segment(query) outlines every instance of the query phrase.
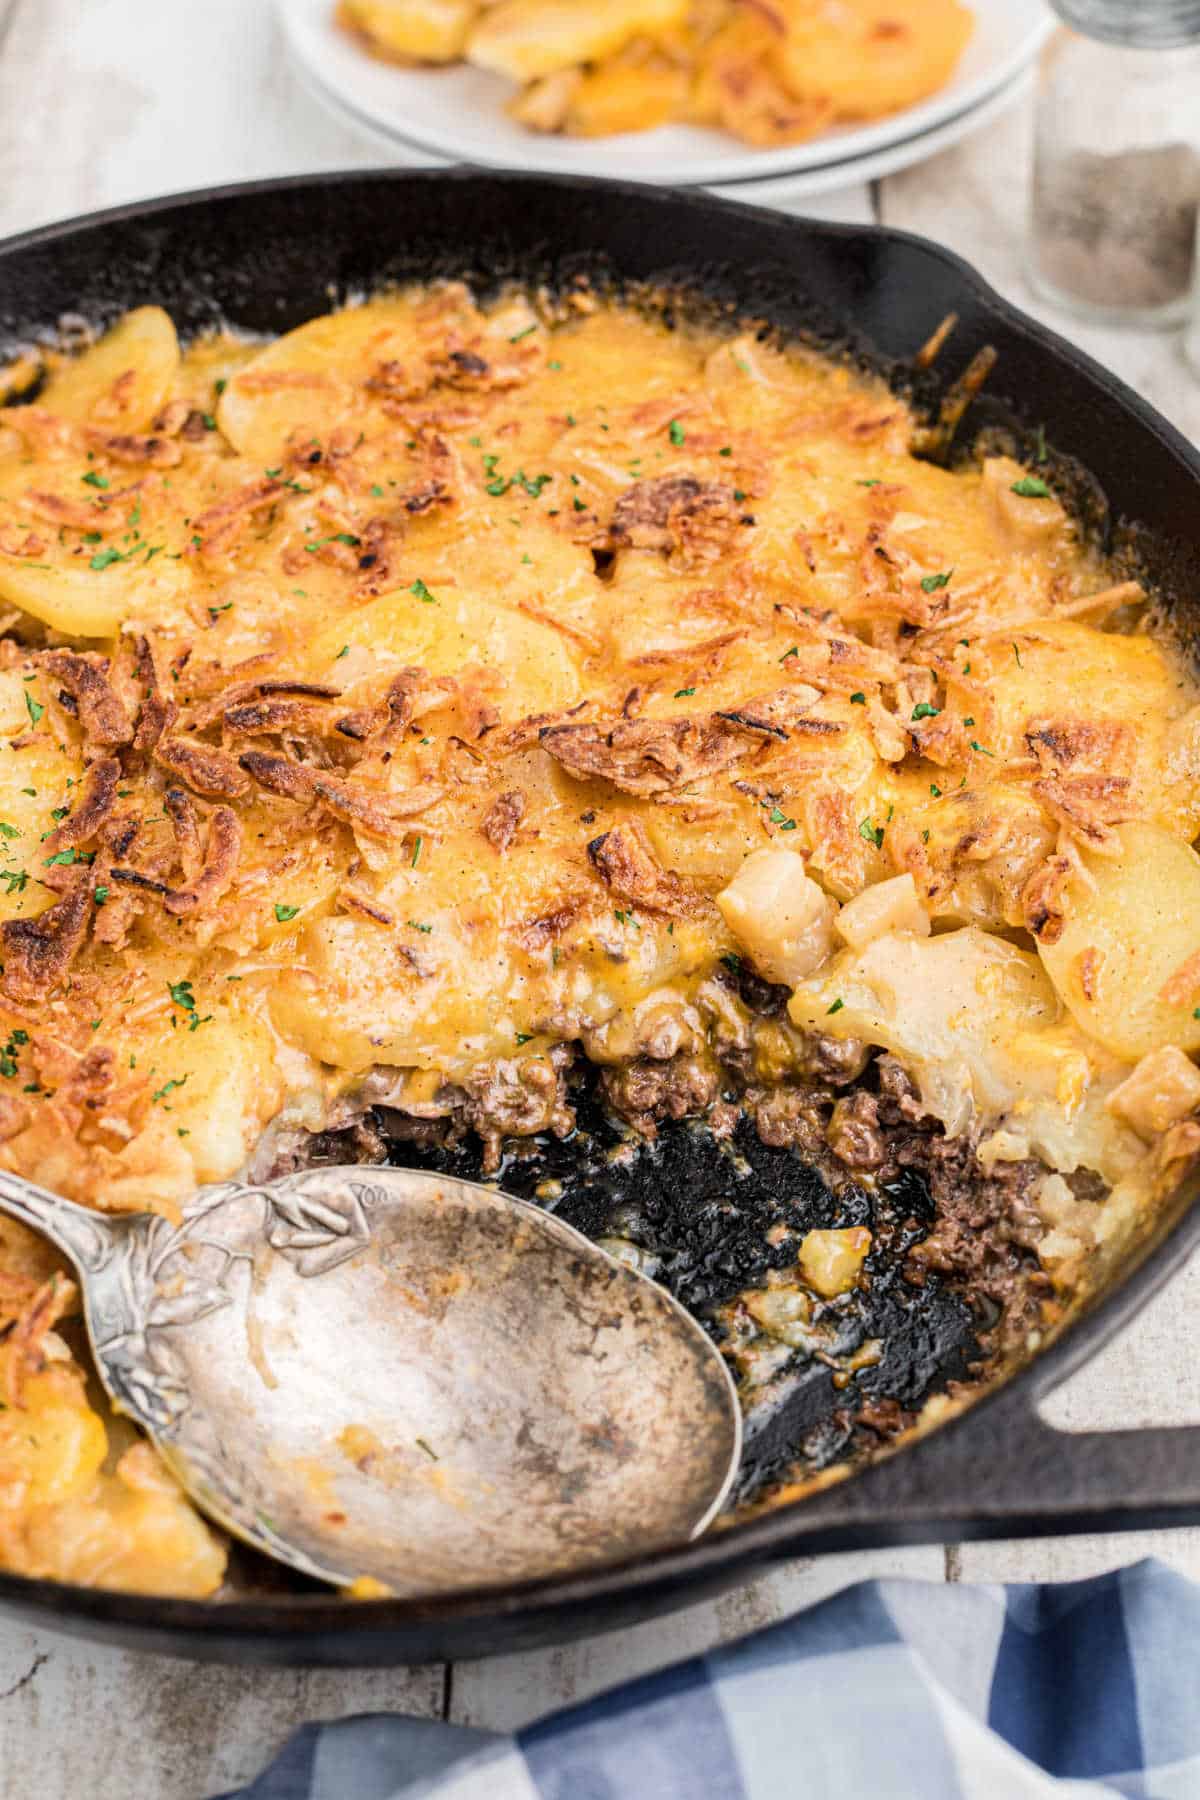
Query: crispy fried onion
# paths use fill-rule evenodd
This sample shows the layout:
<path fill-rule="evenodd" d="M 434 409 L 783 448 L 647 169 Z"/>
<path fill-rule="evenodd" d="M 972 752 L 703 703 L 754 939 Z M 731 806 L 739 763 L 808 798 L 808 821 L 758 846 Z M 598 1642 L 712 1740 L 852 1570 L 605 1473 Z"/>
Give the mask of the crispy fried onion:
<path fill-rule="evenodd" d="M 16 1001 L 42 1000 L 65 975 L 85 939 L 91 906 L 92 872 L 88 869 L 63 898 L 36 917 L 13 919 L 0 924 L 0 952 L 5 967 L 1 984 L 5 993 Z"/>
<path fill-rule="evenodd" d="M 1021 892 L 1021 906 L 1026 927 L 1041 943 L 1054 944 L 1061 938 L 1065 921 L 1065 892 L 1076 871 L 1076 864 L 1066 854 L 1056 854 L 1045 861 L 1030 877 Z"/>
<path fill-rule="evenodd" d="M 183 887 L 169 891 L 163 898 L 164 909 L 173 916 L 182 917 L 204 911 L 221 898 L 231 885 L 240 854 L 241 830 L 236 814 L 227 806 L 217 806 L 211 815 L 203 857 L 198 873 Z"/>
<path fill-rule="evenodd" d="M 506 851 L 514 838 L 526 811 L 526 799 L 522 790 L 512 790 L 500 794 L 487 811 L 480 824 L 481 833 L 498 853 Z"/>
<path fill-rule="evenodd" d="M 672 554 L 691 565 L 717 559 L 729 549 L 738 530 L 755 522 L 736 498 L 734 488 L 723 483 L 703 482 L 690 474 L 639 480 L 618 497 L 607 533 L 597 540 L 597 547 L 646 549 Z"/>
<path fill-rule="evenodd" d="M 91 764 L 87 770 L 75 809 L 44 840 L 45 855 L 53 856 L 68 848 L 85 844 L 97 833 L 112 813 L 118 782 L 121 777 L 121 765 L 115 757 L 103 757 Z"/>
<path fill-rule="evenodd" d="M 608 888 L 618 897 L 645 911 L 677 917 L 687 917 L 711 910 L 712 903 L 687 881 L 664 869 L 657 859 L 645 828 L 639 820 L 629 819 L 588 843 L 588 859 Z"/>
<path fill-rule="evenodd" d="M 748 755 L 747 737 L 764 742 L 786 742 L 794 731 L 823 736 L 839 734 L 846 729 L 841 723 L 808 716 L 808 709 L 820 698 L 814 689 L 799 685 L 748 701 L 741 707 L 700 717 L 622 720 L 605 724 L 549 725 L 539 730 L 540 745 L 572 774 L 582 778 L 600 776 L 629 793 L 644 796 L 661 793 L 728 768 Z"/>
<path fill-rule="evenodd" d="M 23 1409 L 26 1378 L 42 1367 L 46 1358 L 46 1339 L 57 1323 L 72 1307 L 77 1290 L 71 1281 L 57 1273 L 34 1293 L 32 1298 L 19 1314 L 6 1339 L 5 1387 L 7 1405 Z"/>
<path fill-rule="evenodd" d="M 231 755 L 212 746 L 184 737 L 163 737 L 155 748 L 155 759 L 202 795 L 236 800 L 249 792 L 251 784 L 246 774 Z"/>
<path fill-rule="evenodd" d="M 109 679 L 107 658 L 92 654 L 82 654 L 66 649 L 53 649 L 42 654 L 38 659 L 46 670 L 57 680 L 72 702 L 87 746 L 123 746 L 133 739 L 133 728 L 124 704 Z"/>
<path fill-rule="evenodd" d="M 368 794 L 351 782 L 284 756 L 249 750 L 239 758 L 241 768 L 270 793 L 291 800 L 316 803 L 343 822 L 380 838 L 404 835 L 403 819 L 417 815 L 441 797 L 439 790 L 431 788 L 404 796 Z"/>
<path fill-rule="evenodd" d="M 174 723 L 178 710 L 174 701 L 164 698 L 158 678 L 153 652 L 148 639 L 139 633 L 134 639 L 134 675 L 144 691 L 133 739 L 133 750 L 143 753 L 152 751 L 163 735 Z"/>

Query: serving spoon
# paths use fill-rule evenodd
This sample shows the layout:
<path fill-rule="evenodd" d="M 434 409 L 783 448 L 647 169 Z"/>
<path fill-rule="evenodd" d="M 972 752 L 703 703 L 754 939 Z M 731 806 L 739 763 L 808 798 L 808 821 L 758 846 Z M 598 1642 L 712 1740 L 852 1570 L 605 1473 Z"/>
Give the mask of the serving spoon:
<path fill-rule="evenodd" d="M 262 1553 L 337 1586 L 376 1582 L 400 1597 L 517 1582 L 583 1569 L 697 1535 L 716 1517 L 735 1476 L 741 1449 L 740 1409 L 725 1361 L 701 1328 L 666 1291 L 542 1210 L 489 1187 L 414 1170 L 325 1166 L 256 1185 L 231 1181 L 199 1190 L 177 1226 L 154 1214 L 99 1215 L 10 1173 L 0 1172 L 0 1210 L 45 1234 L 77 1268 L 96 1368 L 115 1406 L 143 1428 L 200 1509 Z"/>

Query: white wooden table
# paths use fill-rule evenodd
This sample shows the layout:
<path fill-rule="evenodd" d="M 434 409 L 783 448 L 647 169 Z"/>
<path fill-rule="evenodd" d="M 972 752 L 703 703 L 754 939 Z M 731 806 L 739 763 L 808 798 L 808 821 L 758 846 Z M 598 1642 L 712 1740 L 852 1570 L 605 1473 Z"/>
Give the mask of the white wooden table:
<path fill-rule="evenodd" d="M 193 1800 L 250 1778 L 295 1725 L 307 1719 L 389 1708 L 503 1729 L 650 1668 L 747 1632 L 866 1575 L 884 1572 L 938 1580 L 1070 1578 L 1153 1553 L 1200 1577 L 1200 1530 L 922 1549 L 792 1562 L 718 1600 L 636 1629 L 554 1650 L 444 1668 L 341 1673 L 222 1669 L 95 1648 L 0 1622 L 0 1797 L 85 1795 L 88 1800 Z M 284 65 L 265 0 L 0 0 L 0 234 L 131 198 L 255 176 L 379 163 L 382 152 L 334 123 L 299 89 Z M 1021 273 L 1021 250 L 1029 120 L 1023 106 L 956 150 L 879 185 L 826 197 L 812 208 L 827 216 L 888 222 L 942 239 L 975 263 L 998 287 L 1114 367 L 1194 438 L 1200 439 L 1200 384 L 1189 376 L 1176 338 L 1084 329 L 1034 304 Z M 1092 1429 L 1131 1423 L 1200 1423 L 1200 1392 L 1190 1325 L 1200 1304 L 1200 1264 L 1192 1265 L 1122 1339 L 1057 1394 L 1048 1412 L 1056 1424 Z"/>

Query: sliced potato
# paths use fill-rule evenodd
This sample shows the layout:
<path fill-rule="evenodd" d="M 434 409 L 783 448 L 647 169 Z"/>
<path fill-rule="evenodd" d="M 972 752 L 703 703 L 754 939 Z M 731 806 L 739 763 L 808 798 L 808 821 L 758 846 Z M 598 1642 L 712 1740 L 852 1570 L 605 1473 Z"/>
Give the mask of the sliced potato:
<path fill-rule="evenodd" d="M 118 432 L 139 432 L 145 430 L 166 399 L 180 362 L 180 347 L 171 317 L 160 307 L 148 306 L 129 312 L 91 348 L 53 373 L 39 398 L 39 404 L 64 418 Z"/>
<path fill-rule="evenodd" d="M 872 118 L 909 106 L 941 87 L 949 78 L 975 26 L 972 12 L 958 0 L 921 0 L 920 5 L 897 6 L 896 0 L 839 0 L 838 6 L 799 6 L 792 0 L 783 7 L 787 27 L 778 52 L 778 67 L 790 90 L 799 97 L 816 97 L 831 102 L 839 118 Z"/>
<path fill-rule="evenodd" d="M 467 51 L 469 61 L 523 83 L 581 63 L 596 62 L 616 52 L 635 35 L 668 32 L 685 23 L 689 0 L 606 0 L 602 6 L 591 0 L 503 0 L 487 10 L 469 37 Z"/>
<path fill-rule="evenodd" d="M 1076 880 L 1067 891 L 1064 928 L 1057 943 L 1040 946 L 1041 959 L 1062 1000 L 1085 1031 L 1117 1055 L 1131 1061 L 1168 1044 L 1194 1053 L 1200 1044 L 1200 855 L 1155 825 L 1136 823 L 1120 827 L 1121 855 L 1114 857 L 1084 857 L 1088 878 Z M 1196 979 L 1189 983 L 1185 970 L 1192 963 Z"/>
<path fill-rule="evenodd" d="M 87 561 L 76 559 L 54 563 L 19 560 L 0 554 L 0 598 L 53 628 L 74 637 L 103 638 L 116 634 L 127 620 L 155 618 L 167 602 L 176 597 L 192 579 L 184 562 L 159 558 L 152 564 L 119 563 L 94 571 Z"/>
<path fill-rule="evenodd" d="M 582 678 L 562 637 L 548 626 L 505 606 L 432 583 L 423 591 L 437 594 L 434 600 L 423 600 L 408 586 L 392 591 L 327 628 L 312 644 L 310 666 L 314 674 L 327 680 L 345 645 L 361 646 L 377 655 L 389 652 L 401 662 L 426 668 L 432 674 L 461 675 L 466 668 L 483 666 L 496 678 L 502 707 L 504 690 L 520 694 L 522 712 L 552 711 L 579 698 Z"/>
<path fill-rule="evenodd" d="M 290 435 L 319 421 L 323 440 L 369 402 L 360 389 L 380 363 L 411 358 L 416 350 L 412 304 L 398 299 L 383 299 L 314 319 L 270 344 L 230 378 L 219 402 L 216 416 L 221 430 L 237 450 L 265 465 L 276 459 Z"/>

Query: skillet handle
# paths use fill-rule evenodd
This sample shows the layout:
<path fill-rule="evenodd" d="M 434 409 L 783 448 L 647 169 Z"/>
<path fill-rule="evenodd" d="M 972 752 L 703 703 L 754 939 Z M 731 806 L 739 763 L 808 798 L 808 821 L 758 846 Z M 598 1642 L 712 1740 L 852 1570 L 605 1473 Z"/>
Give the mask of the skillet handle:
<path fill-rule="evenodd" d="M 1020 1379 L 972 1407 L 968 1413 L 852 1478 L 810 1497 L 797 1511 L 798 1532 L 778 1549 L 789 1556 L 812 1550 L 864 1548 L 873 1545 L 1167 1527 L 1200 1523 L 1200 1426 L 1069 1434 L 1047 1426 L 1034 1410 L 1036 1390 Z"/>

